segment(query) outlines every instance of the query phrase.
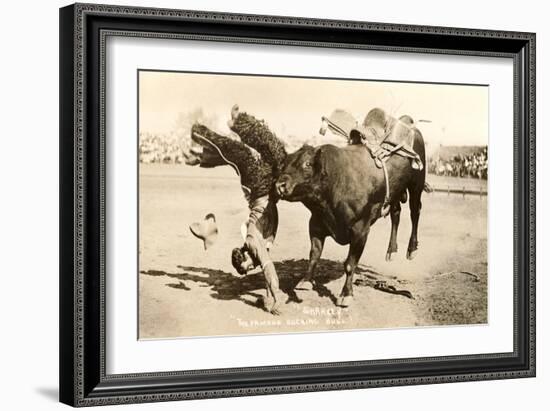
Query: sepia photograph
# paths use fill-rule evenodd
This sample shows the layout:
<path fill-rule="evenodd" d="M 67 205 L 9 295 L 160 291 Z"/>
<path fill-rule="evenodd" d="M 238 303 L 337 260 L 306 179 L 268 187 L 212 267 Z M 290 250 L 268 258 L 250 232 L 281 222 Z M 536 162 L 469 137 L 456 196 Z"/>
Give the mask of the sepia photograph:
<path fill-rule="evenodd" d="M 488 200 L 489 87 L 485 84 L 426 83 L 369 79 L 346 79 L 149 70 L 141 69 L 137 72 L 138 102 L 138 130 L 136 153 L 139 159 L 138 196 L 138 335 L 140 340 L 155 339 L 344 331 L 396 328 L 488 325 Z"/>

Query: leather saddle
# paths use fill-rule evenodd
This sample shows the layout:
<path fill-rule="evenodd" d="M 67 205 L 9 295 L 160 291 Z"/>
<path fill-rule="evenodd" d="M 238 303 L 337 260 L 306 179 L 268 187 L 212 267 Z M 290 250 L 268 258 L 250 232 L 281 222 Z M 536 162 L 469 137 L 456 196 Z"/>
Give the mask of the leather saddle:
<path fill-rule="evenodd" d="M 393 154 L 399 155 L 405 157 L 410 158 L 412 167 L 417 170 L 423 170 L 423 165 L 420 158 L 413 148 L 416 130 L 413 119 L 409 115 L 404 115 L 397 119 L 389 115 L 383 110 L 379 108 L 374 108 L 367 113 L 362 125 L 352 128 L 349 135 L 351 144 L 365 144 L 375 159 L 378 167 L 382 167 L 382 162 L 386 160 Z"/>

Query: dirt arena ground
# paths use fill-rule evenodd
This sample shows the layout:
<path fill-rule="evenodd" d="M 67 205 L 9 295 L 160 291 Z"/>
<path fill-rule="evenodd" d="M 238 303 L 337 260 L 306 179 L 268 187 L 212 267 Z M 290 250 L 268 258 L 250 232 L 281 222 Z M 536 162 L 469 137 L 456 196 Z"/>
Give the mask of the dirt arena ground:
<path fill-rule="evenodd" d="M 265 293 L 263 276 L 259 270 L 243 277 L 236 273 L 229 262 L 231 249 L 242 244 L 240 226 L 247 216 L 248 210 L 237 178 L 229 166 L 209 170 L 181 165 L 140 165 L 139 335 L 141 339 L 199 336 L 297 332 L 331 330 L 466 324 L 482 324 L 487 322 L 487 197 L 439 193 L 424 194 L 419 233 L 420 248 L 415 260 L 409 262 L 405 256 L 411 227 L 408 206 L 403 207 L 398 237 L 399 251 L 392 262 L 385 262 L 385 257 L 390 231 L 390 218 L 380 220 L 373 226 L 355 278 L 355 300 L 351 308 L 341 309 L 333 304 L 345 281 L 342 264 L 348 249 L 327 238 L 315 290 L 294 292 L 293 287 L 306 270 L 309 247 L 307 226 L 310 213 L 301 203 L 279 202 L 280 227 L 272 252 L 282 289 L 288 297 L 281 316 L 274 316 L 257 307 L 257 299 Z M 217 216 L 220 234 L 217 243 L 206 252 L 201 242 L 190 233 L 188 225 L 205 217 L 208 212 Z M 414 299 L 381 291 L 372 286 L 379 279 L 412 293 Z M 434 184 L 480 186 L 477 180 L 452 180 L 430 176 L 427 180 Z"/>

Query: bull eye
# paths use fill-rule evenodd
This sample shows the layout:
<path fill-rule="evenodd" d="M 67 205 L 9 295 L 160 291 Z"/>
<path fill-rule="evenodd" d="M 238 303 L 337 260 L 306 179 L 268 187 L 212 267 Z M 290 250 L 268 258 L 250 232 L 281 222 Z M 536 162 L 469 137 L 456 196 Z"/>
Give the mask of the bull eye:
<path fill-rule="evenodd" d="M 310 168 L 311 166 L 311 165 L 310 161 L 306 161 L 303 165 L 304 168 Z"/>

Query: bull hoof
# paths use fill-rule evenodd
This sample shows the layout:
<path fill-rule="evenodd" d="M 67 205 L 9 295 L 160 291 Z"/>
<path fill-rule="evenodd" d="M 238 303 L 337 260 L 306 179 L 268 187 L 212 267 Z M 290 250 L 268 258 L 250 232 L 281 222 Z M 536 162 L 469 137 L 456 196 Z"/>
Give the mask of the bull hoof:
<path fill-rule="evenodd" d="M 295 287 L 295 291 L 296 290 L 310 291 L 313 290 L 313 283 L 309 280 L 301 279 Z"/>
<path fill-rule="evenodd" d="M 353 300 L 353 296 L 341 296 L 337 298 L 336 303 L 337 306 L 345 308 L 350 306 L 352 304 Z"/>
<path fill-rule="evenodd" d="M 416 257 L 418 250 L 408 250 L 407 253 L 407 258 L 408 260 L 412 260 Z"/>
<path fill-rule="evenodd" d="M 392 252 L 388 251 L 385 258 L 386 261 L 389 262 L 393 260 L 393 256 L 394 252 Z"/>

